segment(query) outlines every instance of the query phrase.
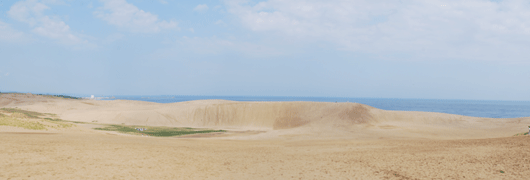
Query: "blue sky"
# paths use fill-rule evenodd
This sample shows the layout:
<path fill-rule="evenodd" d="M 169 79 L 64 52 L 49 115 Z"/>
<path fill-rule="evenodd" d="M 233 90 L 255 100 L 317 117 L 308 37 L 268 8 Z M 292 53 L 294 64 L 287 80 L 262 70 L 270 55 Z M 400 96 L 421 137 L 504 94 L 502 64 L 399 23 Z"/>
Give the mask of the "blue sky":
<path fill-rule="evenodd" d="M 350 97 L 451 99 L 504 100 L 530 100 L 530 2 L 525 0 L 470 0 L 466 1 L 448 0 L 417 1 L 341 0 L 316 1 L 312 0 L 266 0 L 262 1 L 228 0 L 193 1 L 149 0 L 22 0 L 0 0 L 0 91 L 110 95 L 216 95 L 269 96 L 327 96 Z"/>

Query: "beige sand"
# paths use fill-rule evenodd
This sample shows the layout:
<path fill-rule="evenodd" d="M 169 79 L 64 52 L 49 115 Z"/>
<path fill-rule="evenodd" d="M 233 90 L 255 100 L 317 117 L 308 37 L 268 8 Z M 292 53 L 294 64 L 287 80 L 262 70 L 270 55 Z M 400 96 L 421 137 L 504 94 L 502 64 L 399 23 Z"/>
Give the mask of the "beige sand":
<path fill-rule="evenodd" d="M 74 100 L 27 95 L 1 95 L 0 107 L 13 107 L 45 113 L 53 113 L 66 120 L 115 124 L 133 124 L 137 125 L 201 127 L 230 130 L 231 135 L 196 138 L 168 138 L 125 136 L 93 130 L 89 127 L 79 126 L 62 131 L 36 132 L 0 128 L 0 170 L 0 179 L 157 179 L 191 178 L 196 179 L 524 179 L 530 175 L 530 136 L 512 136 L 525 131 L 530 123 L 530 118 L 496 119 L 470 117 L 437 113 L 385 111 L 364 105 L 351 103 L 275 102 L 238 102 L 219 100 L 198 101 L 164 104 L 121 100 L 115 101 Z"/>

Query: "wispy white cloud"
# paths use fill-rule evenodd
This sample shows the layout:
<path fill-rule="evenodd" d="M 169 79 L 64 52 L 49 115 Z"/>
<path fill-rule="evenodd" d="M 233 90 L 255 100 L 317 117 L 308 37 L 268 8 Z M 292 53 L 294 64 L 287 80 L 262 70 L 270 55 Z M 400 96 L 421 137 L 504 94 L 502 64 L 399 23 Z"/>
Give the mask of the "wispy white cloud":
<path fill-rule="evenodd" d="M 118 33 L 114 33 L 116 34 L 112 34 L 106 37 L 103 42 L 106 43 L 111 43 L 125 38 L 125 35 Z"/>
<path fill-rule="evenodd" d="M 34 26 L 38 24 L 39 18 L 43 17 L 43 14 L 42 14 L 44 10 L 50 9 L 48 6 L 35 0 L 28 0 L 26 1 L 20 1 L 11 6 L 9 11 L 7 12 L 10 17 L 19 21 L 27 23 L 32 26 Z"/>
<path fill-rule="evenodd" d="M 158 1 L 162 4 L 168 4 L 168 2 L 164 0 L 160 0 Z"/>
<path fill-rule="evenodd" d="M 235 0 L 226 0 L 227 11 L 236 15 L 245 27 L 257 32 L 277 34 L 302 41 L 309 39 L 334 43 L 344 50 L 376 54 L 382 58 L 415 59 L 446 59 L 450 58 L 483 60 L 518 61 L 528 61 L 530 44 L 530 2 L 523 0 L 506 0 L 502 1 L 476 0 L 463 1 L 441 0 L 426 1 L 420 0 L 404 1 L 340 0 L 318 1 L 296 0 L 285 1 L 281 0 L 269 0 L 250 5 L 247 1 Z M 402 54 L 401 58 L 395 55 Z"/>
<path fill-rule="evenodd" d="M 200 4 L 198 5 L 193 9 L 194 11 L 203 12 L 207 11 L 209 8 L 206 4 Z"/>
<path fill-rule="evenodd" d="M 178 29 L 176 22 L 172 21 L 163 21 L 159 20 L 157 15 L 146 12 L 140 9 L 132 4 L 128 3 L 124 0 L 101 0 L 105 6 L 99 8 L 94 13 L 95 16 L 104 20 L 108 22 L 109 24 L 114 25 L 120 28 L 123 28 L 131 32 L 148 33 L 156 33 L 162 30 L 167 29 Z"/>
<path fill-rule="evenodd" d="M 270 46 L 266 45 L 257 43 L 234 40 L 230 40 L 213 37 L 188 37 L 184 36 L 176 42 L 174 49 L 170 50 L 169 53 L 182 52 L 199 54 L 208 55 L 215 55 L 227 53 L 234 53 L 245 56 L 250 57 L 267 57 L 278 56 L 286 53 L 280 49 Z"/>
<path fill-rule="evenodd" d="M 27 23 L 31 27 L 33 28 L 32 32 L 39 35 L 53 39 L 57 40 L 63 43 L 70 44 L 87 43 L 80 38 L 72 33 L 69 26 L 63 21 L 58 18 L 51 17 L 44 14 L 44 11 L 51 8 L 39 1 L 35 0 L 27 0 L 25 1 L 20 1 L 14 4 L 7 13 L 10 17 L 21 22 Z"/>
<path fill-rule="evenodd" d="M 42 25 L 37 27 L 33 29 L 33 32 L 40 35 L 54 39 L 59 39 L 66 42 L 78 43 L 82 41 L 80 38 L 70 33 L 70 29 L 68 25 L 67 25 L 62 21 L 54 20 L 50 19 L 47 15 L 41 19 Z"/>
<path fill-rule="evenodd" d="M 28 39 L 26 35 L 22 32 L 18 31 L 14 29 L 8 24 L 0 20 L 0 41 L 17 42 L 23 41 L 27 41 Z"/>
<path fill-rule="evenodd" d="M 227 25 L 223 20 L 219 20 L 214 23 L 214 24 L 222 26 L 227 26 Z"/>

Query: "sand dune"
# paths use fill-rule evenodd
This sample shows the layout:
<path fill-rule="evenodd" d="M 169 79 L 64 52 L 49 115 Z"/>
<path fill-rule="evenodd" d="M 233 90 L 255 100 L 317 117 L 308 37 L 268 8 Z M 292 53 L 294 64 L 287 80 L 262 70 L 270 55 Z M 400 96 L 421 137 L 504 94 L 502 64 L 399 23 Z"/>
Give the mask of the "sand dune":
<path fill-rule="evenodd" d="M 111 101 L 89 100 L 75 100 L 60 98 L 51 98 L 20 95 L 16 97 L 2 97 L 0 103 L 5 107 L 17 107 L 33 111 L 58 114 L 63 119 L 75 121 L 117 124 L 160 126 L 178 126 L 241 130 L 258 130 L 267 131 L 266 135 L 255 135 L 256 138 L 270 138 L 287 135 L 292 137 L 315 138 L 358 138 L 363 139 L 378 138 L 414 138 L 461 139 L 507 137 L 527 130 L 527 126 L 530 122 L 530 118 L 520 118 L 502 119 L 470 117 L 440 113 L 422 112 L 387 111 L 361 104 L 353 103 L 303 102 L 240 102 L 221 100 L 204 100 L 164 104 L 137 101 L 117 100 Z"/>
<path fill-rule="evenodd" d="M 238 102 L 219 100 L 196 101 L 167 104 L 119 100 L 113 101 L 75 100 L 28 95 L 1 94 L 0 99 L 0 108 L 12 107 L 44 113 L 53 113 L 66 120 L 115 124 L 127 124 L 161 126 L 181 126 L 204 127 L 237 131 L 238 136 L 199 138 L 172 138 L 129 136 L 90 129 L 101 125 L 93 124 L 76 126 L 54 130 L 43 130 L 37 131 L 0 125 L 0 179 L 524 179 L 530 175 L 529 165 L 530 143 L 528 135 L 513 137 L 514 134 L 527 131 L 526 127 L 530 122 L 529 118 L 498 119 L 470 117 L 438 113 L 387 111 L 360 104 L 350 103 L 284 102 Z"/>

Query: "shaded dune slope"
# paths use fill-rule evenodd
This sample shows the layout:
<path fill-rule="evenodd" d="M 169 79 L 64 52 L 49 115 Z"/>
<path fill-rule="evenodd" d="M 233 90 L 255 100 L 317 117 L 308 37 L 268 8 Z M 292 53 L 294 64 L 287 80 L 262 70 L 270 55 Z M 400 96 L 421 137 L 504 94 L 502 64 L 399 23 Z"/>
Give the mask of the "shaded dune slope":
<path fill-rule="evenodd" d="M 530 118 L 515 118 L 505 119 L 481 118 L 439 113 L 421 112 L 387 111 L 356 103 L 299 102 L 239 102 L 220 100 L 204 100 L 164 104 L 136 101 L 119 100 L 109 101 L 71 100 L 55 98 L 42 101 L 23 101 L 19 99 L 17 103 L 0 100 L 4 107 L 17 106 L 26 109 L 41 112 L 54 113 L 67 120 L 116 124 L 126 124 L 160 126 L 183 126 L 213 128 L 224 128 L 240 130 L 264 130 L 270 132 L 280 132 L 284 134 L 303 134 L 308 135 L 346 137 L 408 138 L 412 137 L 421 138 L 440 138 L 444 139 L 461 138 L 479 138 L 504 137 L 527 131 L 527 127 L 530 123 Z"/>
<path fill-rule="evenodd" d="M 349 103 L 344 104 L 305 102 L 228 102 L 226 103 L 209 105 L 197 108 L 192 111 L 191 121 L 199 124 L 203 126 L 234 126 L 270 128 L 275 130 L 282 129 L 288 129 L 305 126 L 311 123 L 327 123 L 347 125 L 368 123 L 376 120 L 371 117 L 369 110 L 371 107 L 365 105 Z"/>

